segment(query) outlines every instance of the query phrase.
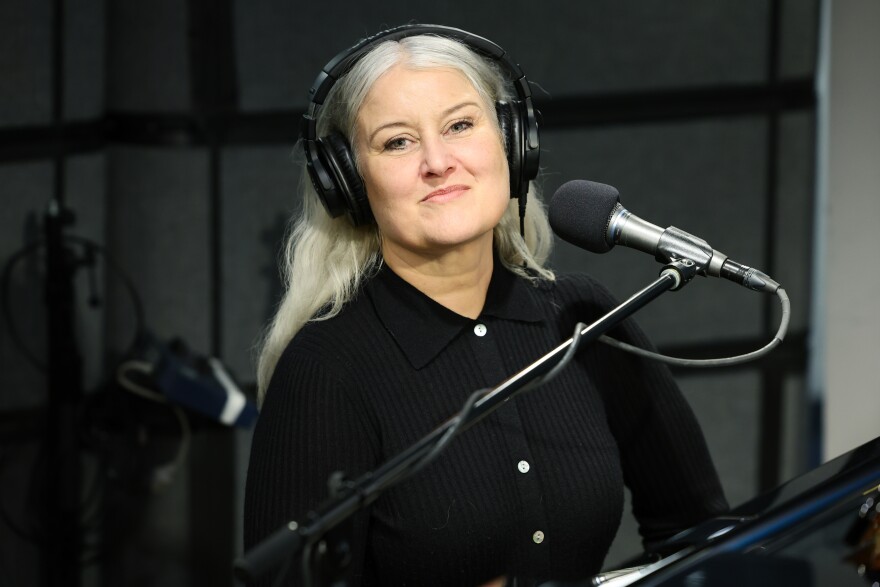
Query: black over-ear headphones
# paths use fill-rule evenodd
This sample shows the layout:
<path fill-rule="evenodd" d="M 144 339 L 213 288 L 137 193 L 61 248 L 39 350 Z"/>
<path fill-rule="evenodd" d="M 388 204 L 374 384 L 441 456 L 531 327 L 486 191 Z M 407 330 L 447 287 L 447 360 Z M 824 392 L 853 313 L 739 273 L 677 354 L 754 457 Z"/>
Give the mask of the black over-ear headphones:
<path fill-rule="evenodd" d="M 307 167 L 313 184 L 327 212 L 334 218 L 346 213 L 354 226 L 371 223 L 373 218 L 362 179 L 357 171 L 353 154 L 347 139 L 337 130 L 324 137 L 316 137 L 316 115 L 333 85 L 378 43 L 419 35 L 430 34 L 458 40 L 479 54 L 496 61 L 508 76 L 515 89 L 517 100 L 510 102 L 497 102 L 496 107 L 508 157 L 511 197 L 519 198 L 521 215 L 524 211 L 529 182 L 536 177 L 539 165 L 539 141 L 538 126 L 529 85 L 520 67 L 496 44 L 486 39 L 459 29 L 444 26 L 415 24 L 396 27 L 367 38 L 333 58 L 321 71 L 310 90 L 310 104 L 302 122 L 302 141 L 305 152 Z"/>

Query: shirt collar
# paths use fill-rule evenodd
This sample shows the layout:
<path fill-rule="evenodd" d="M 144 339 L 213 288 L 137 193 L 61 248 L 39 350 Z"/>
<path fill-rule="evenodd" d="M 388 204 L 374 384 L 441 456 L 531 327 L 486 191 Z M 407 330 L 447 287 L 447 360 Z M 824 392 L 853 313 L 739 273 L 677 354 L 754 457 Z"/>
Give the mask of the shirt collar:
<path fill-rule="evenodd" d="M 430 362 L 459 335 L 464 328 L 472 326 L 475 321 L 454 312 L 436 302 L 394 273 L 387 265 L 383 265 L 377 275 L 368 282 L 365 288 L 380 320 L 415 369 L 420 369 Z M 520 278 L 505 268 L 496 257 L 485 304 L 480 316 L 489 316 L 502 319 L 527 322 L 539 322 L 543 316 L 534 296 L 538 293 L 525 279 Z"/>

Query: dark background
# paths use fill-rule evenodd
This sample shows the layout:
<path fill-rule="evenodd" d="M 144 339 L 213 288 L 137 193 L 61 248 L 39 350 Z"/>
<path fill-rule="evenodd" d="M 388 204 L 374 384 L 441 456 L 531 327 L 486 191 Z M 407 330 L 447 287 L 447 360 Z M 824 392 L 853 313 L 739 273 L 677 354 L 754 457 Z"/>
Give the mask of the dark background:
<path fill-rule="evenodd" d="M 220 357 L 248 392 L 254 390 L 253 348 L 279 294 L 276 259 L 286 220 L 298 205 L 294 144 L 308 88 L 327 59 L 365 35 L 412 20 L 457 26 L 494 40 L 523 65 L 543 115 L 541 183 L 546 199 L 567 179 L 586 178 L 617 186 L 628 209 L 659 225 L 685 228 L 741 262 L 762 268 L 785 286 L 793 302 L 792 324 L 784 345 L 768 360 L 729 370 L 675 372 L 703 426 L 731 504 L 738 504 L 820 462 L 817 404 L 807 394 L 811 303 L 817 121 L 816 79 L 820 8 L 818 0 L 546 1 L 466 2 L 461 0 L 311 3 L 270 0 L 71 0 L 6 0 L 0 6 L 0 260 L 5 266 L 0 346 L 0 585 L 39 585 L 54 527 L 43 515 L 57 477 L 46 473 L 49 396 L 45 247 L 31 246 L 43 237 L 44 214 L 53 198 L 76 216 L 64 231 L 100 244 L 92 264 L 82 246 L 66 241 L 79 263 L 73 275 L 75 340 L 83 360 L 82 385 L 68 378 L 54 389 L 71 388 L 78 427 L 69 437 L 71 447 L 83 442 L 81 471 L 74 478 L 82 503 L 83 540 L 76 549 L 85 585 L 231 585 L 230 562 L 240 551 L 240 509 L 250 431 L 230 429 L 193 414 L 188 437 L 165 407 L 134 402 L 114 384 L 115 372 L 138 328 L 132 292 L 120 276 L 128 276 L 143 306 L 143 324 L 161 344 L 180 337 L 195 354 Z M 702 278 L 640 312 L 639 320 L 662 350 L 683 356 L 726 356 L 766 344 L 778 324 L 777 301 L 731 285 Z M 551 262 L 556 269 L 592 271 L 623 297 L 653 280 L 658 266 L 644 254 L 622 249 L 597 257 L 560 242 Z M 638 536 L 628 520 L 608 559 L 609 567 L 638 551 Z M 157 468 L 176 461 L 170 483 L 155 491 L 148 483 Z"/>

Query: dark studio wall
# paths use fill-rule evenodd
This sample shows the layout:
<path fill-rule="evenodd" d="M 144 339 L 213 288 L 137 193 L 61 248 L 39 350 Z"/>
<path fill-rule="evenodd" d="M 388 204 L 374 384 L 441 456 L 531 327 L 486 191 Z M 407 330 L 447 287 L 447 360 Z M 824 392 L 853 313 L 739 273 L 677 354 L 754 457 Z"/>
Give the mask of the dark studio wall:
<path fill-rule="evenodd" d="M 731 503 L 740 503 L 811 466 L 815 456 L 806 384 L 816 111 L 813 92 L 819 10 L 817 1 L 629 1 L 467 2 L 298 3 L 280 1 L 8 0 L 0 5 L 0 258 L 4 266 L 3 314 L 0 318 L 0 573 L 18 585 L 37 584 L 45 569 L 49 524 L 43 514 L 54 476 L 46 471 L 47 406 L 66 388 L 76 400 L 72 445 L 80 447 L 81 468 L 73 483 L 82 506 L 83 538 L 76 555 L 85 585 L 229 585 L 231 559 L 240 552 L 240 508 L 249 440 L 248 428 L 229 428 L 193 413 L 183 425 L 167 407 L 130 397 L 115 381 L 137 332 L 148 331 L 160 346 L 178 337 L 197 355 L 219 357 L 247 391 L 253 390 L 253 346 L 279 295 L 276 260 L 287 217 L 297 208 L 298 166 L 294 145 L 309 86 L 328 59 L 363 36 L 412 20 L 458 26 L 496 41 L 524 67 L 543 117 L 541 182 L 546 200 L 566 180 L 584 178 L 616 185 L 627 208 L 661 226 L 675 225 L 707 239 L 715 248 L 773 275 L 792 295 L 793 314 L 788 338 L 770 360 L 718 371 L 675 371 L 704 429 Z M 718 281 L 699 278 L 682 291 L 665 296 L 637 317 L 660 348 L 682 356 L 721 356 L 751 350 L 768 342 L 779 320 L 776 301 Z M 72 275 L 74 339 L 82 359 L 82 377 L 52 383 L 45 287 L 44 215 L 53 199 L 74 213 L 65 244 L 77 263 Z M 560 242 L 551 261 L 556 270 L 594 272 L 621 298 L 653 280 L 659 267 L 642 253 L 619 249 L 599 257 Z M 627 520 L 607 562 L 611 565 L 638 551 L 638 535 Z M 159 469 L 171 475 L 156 485 Z"/>

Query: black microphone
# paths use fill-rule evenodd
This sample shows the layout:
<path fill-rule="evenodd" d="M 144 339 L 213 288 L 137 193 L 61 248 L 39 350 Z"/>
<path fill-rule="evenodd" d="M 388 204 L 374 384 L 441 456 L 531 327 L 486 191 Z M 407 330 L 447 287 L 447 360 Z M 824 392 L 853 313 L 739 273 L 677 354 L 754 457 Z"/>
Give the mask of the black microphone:
<path fill-rule="evenodd" d="M 731 260 L 725 255 L 714 249 L 705 241 L 675 227 L 663 229 L 632 214 L 620 204 L 618 190 L 611 186 L 585 180 L 572 180 L 563 185 L 554 193 L 549 206 L 549 221 L 554 232 L 568 242 L 595 253 L 605 253 L 618 244 L 629 247 L 651 254 L 660 262 L 667 263 L 673 260 L 689 260 L 695 263 L 698 274 L 725 278 L 755 291 L 775 294 L 780 285 L 762 272 Z"/>

